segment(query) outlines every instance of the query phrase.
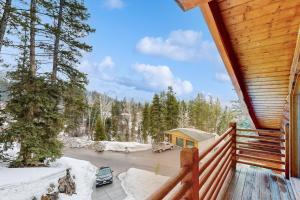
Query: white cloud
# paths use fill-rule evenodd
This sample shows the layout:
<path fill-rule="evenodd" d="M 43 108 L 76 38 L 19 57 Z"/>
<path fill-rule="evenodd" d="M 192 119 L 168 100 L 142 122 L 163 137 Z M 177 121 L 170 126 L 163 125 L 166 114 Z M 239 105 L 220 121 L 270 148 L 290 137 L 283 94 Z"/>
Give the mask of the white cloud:
<path fill-rule="evenodd" d="M 136 64 L 133 67 L 133 71 L 128 75 L 121 75 L 116 73 L 115 64 L 110 56 L 106 56 L 99 62 L 91 62 L 85 58 L 82 62 L 79 69 L 83 72 L 87 74 L 90 81 L 91 81 L 90 85 L 96 83 L 94 82 L 102 81 L 124 87 L 130 88 L 137 91 L 141 91 L 149 93 L 158 92 L 164 90 L 166 90 L 168 86 L 172 86 L 175 92 L 179 95 L 187 94 L 193 92 L 193 84 L 189 81 L 180 79 L 180 78 L 175 76 L 169 67 L 164 65 L 160 65 Z"/>
<path fill-rule="evenodd" d="M 153 37 L 147 36 L 143 38 L 137 43 L 136 47 L 139 52 L 150 55 L 154 55 L 166 57 L 176 60 L 183 61 L 195 61 L 203 59 L 215 59 L 215 57 L 219 55 L 214 44 L 212 41 L 204 40 L 202 38 L 202 33 L 192 30 L 177 30 L 171 32 L 167 38 L 157 37 Z"/>
<path fill-rule="evenodd" d="M 139 87 L 147 88 L 152 91 L 165 90 L 168 86 L 172 86 L 175 92 L 180 95 L 189 93 L 193 91 L 193 87 L 190 81 L 185 80 L 181 80 L 181 79 L 174 76 L 174 75 L 168 66 L 160 65 L 157 66 L 145 64 L 136 64 L 134 67 L 136 71 L 142 78 L 140 84 L 144 84 L 143 85 Z"/>
<path fill-rule="evenodd" d="M 120 9 L 124 7 L 124 2 L 121 0 L 104 0 L 104 6 L 110 9 Z"/>
<path fill-rule="evenodd" d="M 216 73 L 216 78 L 217 80 L 222 82 L 226 82 L 230 81 L 230 78 L 228 74 L 226 73 Z"/>
<path fill-rule="evenodd" d="M 110 72 L 111 70 L 115 65 L 115 64 L 111 56 L 106 56 L 99 62 L 90 62 L 89 60 L 85 59 L 81 62 L 79 69 L 80 70 L 88 75 L 89 78 L 97 78 L 103 80 L 110 80 L 114 79 L 110 76 Z"/>
<path fill-rule="evenodd" d="M 115 66 L 115 64 L 110 56 L 106 56 L 106 58 L 105 56 L 99 64 L 99 68 L 100 67 L 103 69 L 107 68 L 111 68 Z"/>

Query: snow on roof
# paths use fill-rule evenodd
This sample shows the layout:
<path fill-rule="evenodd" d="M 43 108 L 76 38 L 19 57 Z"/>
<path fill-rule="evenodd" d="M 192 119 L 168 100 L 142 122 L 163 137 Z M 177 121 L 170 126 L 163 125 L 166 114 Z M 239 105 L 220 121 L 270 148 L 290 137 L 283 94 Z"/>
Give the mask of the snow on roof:
<path fill-rule="evenodd" d="M 176 128 L 178 129 L 173 129 L 165 132 L 170 134 L 174 131 L 178 131 L 196 140 L 200 142 L 203 141 L 210 139 L 215 137 L 215 135 L 204 131 L 192 128 Z"/>

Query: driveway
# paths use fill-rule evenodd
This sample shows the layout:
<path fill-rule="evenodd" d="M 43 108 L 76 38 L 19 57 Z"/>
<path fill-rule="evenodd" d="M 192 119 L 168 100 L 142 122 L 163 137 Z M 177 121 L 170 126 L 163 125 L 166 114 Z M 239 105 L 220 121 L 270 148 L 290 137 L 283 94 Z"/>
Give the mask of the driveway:
<path fill-rule="evenodd" d="M 89 161 L 93 164 L 98 167 L 103 166 L 110 166 L 114 172 L 114 183 L 109 185 L 103 186 L 98 188 L 94 188 L 92 196 L 92 200 L 123 200 L 126 196 L 124 191 L 117 176 L 121 173 L 126 171 L 130 168 L 136 168 L 150 171 L 155 172 L 161 175 L 168 176 L 174 176 L 179 169 L 180 163 L 180 150 L 176 149 L 160 153 L 153 153 L 152 150 L 127 153 L 106 151 L 101 153 L 98 153 L 92 150 L 88 149 L 64 148 L 64 155 L 70 157 Z"/>

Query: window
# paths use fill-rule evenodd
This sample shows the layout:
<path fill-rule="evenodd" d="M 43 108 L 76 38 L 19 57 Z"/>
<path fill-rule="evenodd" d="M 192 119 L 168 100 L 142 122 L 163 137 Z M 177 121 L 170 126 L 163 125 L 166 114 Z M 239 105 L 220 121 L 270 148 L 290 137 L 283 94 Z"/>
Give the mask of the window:
<path fill-rule="evenodd" d="M 191 148 L 195 146 L 193 141 L 187 140 L 186 141 L 186 147 Z"/>
<path fill-rule="evenodd" d="M 184 142 L 182 138 L 180 138 L 176 137 L 176 145 L 182 147 L 184 147 Z"/>

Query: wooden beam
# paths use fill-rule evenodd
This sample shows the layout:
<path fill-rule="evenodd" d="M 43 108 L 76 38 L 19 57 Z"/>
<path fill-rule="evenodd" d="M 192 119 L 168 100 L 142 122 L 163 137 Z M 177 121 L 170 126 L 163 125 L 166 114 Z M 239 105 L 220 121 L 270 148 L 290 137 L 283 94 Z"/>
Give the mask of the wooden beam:
<path fill-rule="evenodd" d="M 298 31 L 297 42 L 295 48 L 293 60 L 291 67 L 289 81 L 289 94 L 291 94 L 291 92 L 295 84 L 295 76 L 299 73 L 300 67 L 300 27 Z"/>
<path fill-rule="evenodd" d="M 209 2 L 211 0 L 176 0 L 176 1 L 180 7 L 181 7 L 183 11 L 186 11 L 194 8 L 199 6 L 201 4 Z"/>
<path fill-rule="evenodd" d="M 250 120 L 256 128 L 260 128 L 260 126 L 257 119 L 248 93 L 247 94 L 246 86 L 244 82 L 244 78 L 240 69 L 240 65 L 234 52 L 233 49 L 228 32 L 223 22 L 218 5 L 214 0 L 205 4 L 201 4 L 199 5 L 205 18 L 208 25 L 210 31 L 214 39 L 220 53 L 233 84 L 238 95 L 241 101 L 244 111 L 250 116 Z"/>

